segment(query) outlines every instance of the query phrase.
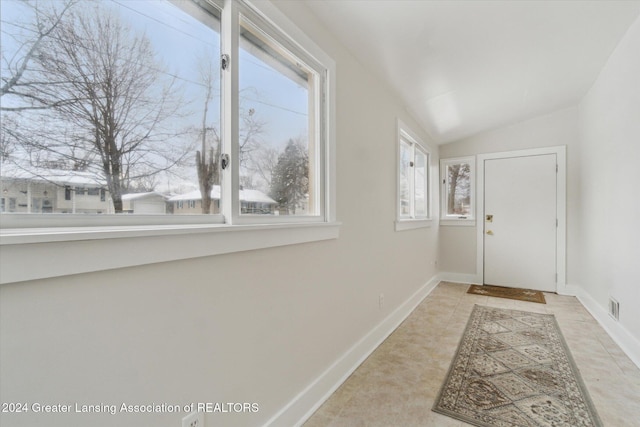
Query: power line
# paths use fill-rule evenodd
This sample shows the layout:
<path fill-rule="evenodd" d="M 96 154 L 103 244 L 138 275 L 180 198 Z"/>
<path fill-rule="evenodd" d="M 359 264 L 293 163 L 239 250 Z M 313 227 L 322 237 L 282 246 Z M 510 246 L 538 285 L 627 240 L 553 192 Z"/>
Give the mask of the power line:
<path fill-rule="evenodd" d="M 204 40 L 194 35 L 184 31 L 167 23 L 142 12 L 138 10 L 125 5 L 116 0 L 110 0 L 114 3 L 117 4 L 121 7 L 132 11 L 138 14 L 158 23 L 171 29 L 175 31 L 183 34 L 200 42 L 208 45 L 215 48 L 215 45 Z M 187 24 L 191 24 L 182 20 L 181 21 Z"/>
<path fill-rule="evenodd" d="M 147 64 L 139 64 L 149 70 L 157 72 L 181 81 L 204 88 L 208 87 L 205 83 L 199 82 Z M 112 0 L 112 2 L 122 7 L 130 10 L 174 30 L 197 40 L 202 41 L 201 39 L 146 14 L 132 8 L 124 5 L 116 0 Z M 244 96 L 239 97 L 248 100 L 277 109 L 306 117 L 309 114 L 271 103 Z M 53 40 L 64 43 L 99 54 L 100 52 L 96 50 L 72 41 L 53 36 L 48 36 Z M 271 72 L 280 75 L 277 71 L 270 67 L 261 64 L 248 58 L 243 59 L 255 66 Z M 1 20 L 3 22 L 31 32 L 30 28 L 14 23 Z M 205 42 L 211 46 L 215 48 L 215 45 Z"/>
<path fill-rule="evenodd" d="M 240 96 L 241 99 L 245 99 L 251 101 L 268 106 L 275 108 L 306 117 L 308 114 L 306 113 L 294 110 L 284 107 L 273 104 L 244 96 Z"/>

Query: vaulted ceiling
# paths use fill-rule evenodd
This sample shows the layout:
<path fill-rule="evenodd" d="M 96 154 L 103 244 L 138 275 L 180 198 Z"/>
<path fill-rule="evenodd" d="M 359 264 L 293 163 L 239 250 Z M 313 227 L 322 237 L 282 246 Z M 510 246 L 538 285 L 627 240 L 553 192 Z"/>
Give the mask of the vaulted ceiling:
<path fill-rule="evenodd" d="M 640 1 L 514 1 L 340 0 L 306 0 L 308 6 L 327 28 L 339 38 L 362 64 L 390 84 L 438 145 L 454 141 L 482 131 L 500 127 L 576 104 L 586 94 L 619 41 L 640 13 Z"/>

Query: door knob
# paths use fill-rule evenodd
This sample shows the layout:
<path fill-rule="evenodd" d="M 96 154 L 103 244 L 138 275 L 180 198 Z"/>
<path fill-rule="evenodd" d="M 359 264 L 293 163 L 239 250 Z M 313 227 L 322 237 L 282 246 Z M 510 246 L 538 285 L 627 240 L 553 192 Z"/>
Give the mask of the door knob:
<path fill-rule="evenodd" d="M 488 235 L 494 235 L 493 231 L 491 230 L 489 230 L 485 233 Z"/>

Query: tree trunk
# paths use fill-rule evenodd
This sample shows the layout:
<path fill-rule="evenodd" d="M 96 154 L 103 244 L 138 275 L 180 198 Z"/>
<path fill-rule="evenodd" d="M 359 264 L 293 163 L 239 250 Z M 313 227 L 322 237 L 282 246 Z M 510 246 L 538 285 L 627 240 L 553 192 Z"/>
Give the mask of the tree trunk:
<path fill-rule="evenodd" d="M 455 166 L 450 166 L 448 173 L 450 170 L 452 174 L 445 179 L 449 179 L 448 205 L 447 210 L 447 214 L 456 214 L 455 209 L 455 200 L 457 183 L 460 171 L 460 164 Z"/>

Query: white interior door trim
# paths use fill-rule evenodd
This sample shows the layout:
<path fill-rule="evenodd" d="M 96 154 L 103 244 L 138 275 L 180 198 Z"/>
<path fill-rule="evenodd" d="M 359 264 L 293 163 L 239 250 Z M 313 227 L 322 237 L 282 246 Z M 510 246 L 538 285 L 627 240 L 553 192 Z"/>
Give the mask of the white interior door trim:
<path fill-rule="evenodd" d="M 477 252 L 476 283 L 484 283 L 484 172 L 486 160 L 555 154 L 558 166 L 557 181 L 557 199 L 556 203 L 558 224 L 556 244 L 556 252 L 557 278 L 556 291 L 561 294 L 565 293 L 566 283 L 566 195 L 566 146 L 555 146 L 551 147 L 484 154 L 477 155 L 476 175 L 477 193 L 476 213 L 477 247 Z"/>

